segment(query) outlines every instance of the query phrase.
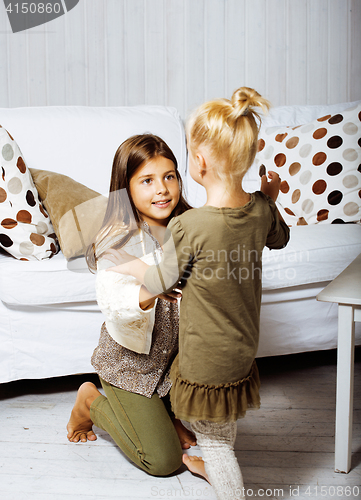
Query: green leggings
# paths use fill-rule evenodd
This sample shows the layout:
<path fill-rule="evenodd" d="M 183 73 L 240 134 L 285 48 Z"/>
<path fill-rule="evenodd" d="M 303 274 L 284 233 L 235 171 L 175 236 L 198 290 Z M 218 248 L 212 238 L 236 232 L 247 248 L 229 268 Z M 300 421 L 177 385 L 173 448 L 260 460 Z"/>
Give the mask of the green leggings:
<path fill-rule="evenodd" d="M 94 424 L 108 433 L 128 458 L 145 471 L 154 476 L 166 476 L 177 470 L 182 465 L 182 450 L 178 436 L 166 407 L 168 403 L 168 398 L 160 398 L 156 393 L 150 398 L 120 389 L 100 379 L 106 396 L 100 396 L 93 401 L 90 408 L 91 419 Z"/>

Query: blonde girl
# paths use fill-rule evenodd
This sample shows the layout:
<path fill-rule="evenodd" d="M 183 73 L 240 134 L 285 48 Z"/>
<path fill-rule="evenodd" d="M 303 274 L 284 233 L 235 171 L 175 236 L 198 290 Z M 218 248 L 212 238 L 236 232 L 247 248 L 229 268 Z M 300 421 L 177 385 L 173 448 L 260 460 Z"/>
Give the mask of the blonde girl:
<path fill-rule="evenodd" d="M 285 246 L 289 238 L 289 229 L 281 218 L 275 205 L 280 183 L 278 175 L 274 171 L 262 177 L 261 191 L 246 193 L 242 187 L 243 177 L 254 161 L 257 148 L 260 119 L 257 109 L 268 110 L 269 103 L 253 89 L 242 87 L 234 92 L 231 100 L 221 99 L 205 103 L 192 113 L 187 126 L 187 140 L 189 152 L 189 168 L 192 178 L 206 189 L 207 197 L 206 206 L 188 211 L 172 219 L 168 226 L 171 237 L 164 246 L 163 259 L 159 266 L 148 267 L 145 263 L 127 256 L 125 252 L 113 252 L 111 258 L 118 265 L 111 271 L 126 272 L 138 278 L 151 293 L 169 292 L 183 275 L 188 279 L 183 290 L 180 312 L 179 354 L 173 364 L 171 374 L 173 382 L 171 393 L 172 408 L 178 418 L 190 422 L 203 454 L 203 459 L 184 455 L 183 460 L 190 470 L 201 475 L 211 483 L 219 499 L 231 500 L 245 498 L 242 475 L 234 451 L 238 419 L 244 416 L 247 408 L 258 408 L 260 404 L 258 371 L 255 359 L 258 345 L 261 292 L 262 253 L 264 246 L 277 249 Z"/>
<path fill-rule="evenodd" d="M 124 453 L 138 466 L 152 475 L 167 475 L 178 469 L 182 462 L 182 449 L 196 443 L 194 437 L 171 412 L 168 393 L 171 385 L 169 374 L 170 366 L 178 350 L 178 293 L 152 295 L 134 278 L 104 271 L 113 263 L 106 259 L 105 252 L 111 248 L 124 248 L 131 254 L 151 263 L 157 258 L 161 258 L 161 243 L 166 226 L 171 218 L 186 211 L 189 207 L 182 195 L 182 186 L 175 156 L 165 142 L 157 136 L 146 134 L 131 137 L 120 145 L 114 157 L 108 203 L 103 225 L 87 254 L 87 259 L 90 269 L 97 272 L 96 282 L 97 300 L 106 320 L 101 329 L 99 343 L 93 354 L 91 362 L 100 379 L 105 395 L 101 394 L 93 383 L 87 382 L 81 386 L 67 427 L 69 440 L 73 442 L 93 441 L 97 438 L 92 429 L 93 424 L 108 432 Z"/>

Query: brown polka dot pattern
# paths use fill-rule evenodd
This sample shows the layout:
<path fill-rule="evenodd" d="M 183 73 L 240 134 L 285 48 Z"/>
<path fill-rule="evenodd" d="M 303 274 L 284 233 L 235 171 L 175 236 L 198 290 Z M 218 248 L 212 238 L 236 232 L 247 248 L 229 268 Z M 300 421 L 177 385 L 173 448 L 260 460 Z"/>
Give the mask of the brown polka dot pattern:
<path fill-rule="evenodd" d="M 328 175 L 333 176 L 340 174 L 342 172 L 343 168 L 341 164 L 337 162 L 331 162 L 327 167 L 326 171 Z"/>
<path fill-rule="evenodd" d="M 339 136 L 334 136 L 327 140 L 327 146 L 332 149 L 334 149 L 338 148 L 342 145 L 343 141 L 341 137 Z"/>
<path fill-rule="evenodd" d="M 322 122 L 328 120 L 331 116 L 332 115 L 327 115 L 325 116 L 324 116 L 320 118 L 317 119 L 318 122 Z"/>
<path fill-rule="evenodd" d="M 299 162 L 295 162 L 291 164 L 289 168 L 289 174 L 292 176 L 296 175 L 299 171 L 301 168 L 301 164 Z"/>
<path fill-rule="evenodd" d="M 326 153 L 322 152 L 318 152 L 313 156 L 312 161 L 313 165 L 317 166 L 321 165 L 326 161 L 327 157 Z"/>
<path fill-rule="evenodd" d="M 288 134 L 286 133 L 284 134 L 277 134 L 275 138 L 275 139 L 277 142 L 281 142 L 286 138 Z"/>
<path fill-rule="evenodd" d="M 15 140 L 4 128 L 0 126 L 0 159 L 1 163 L 0 180 L 0 246 L 17 259 L 26 261 L 33 260 L 42 260 L 50 257 L 59 251 L 58 242 L 48 215 L 42 206 L 35 186 L 23 156 Z"/>
<path fill-rule="evenodd" d="M 300 127 L 274 127 L 262 129 L 259 140 L 262 145 L 257 154 L 257 161 L 265 166 L 267 171 L 275 170 L 282 179 L 278 201 L 282 213 L 288 225 L 297 225 L 321 223 L 359 222 L 361 215 L 361 102 L 353 107 L 333 115 L 328 114 Z"/>
<path fill-rule="evenodd" d="M 17 221 L 22 223 L 29 224 L 32 222 L 32 215 L 26 210 L 21 210 L 17 213 L 16 217 Z"/>
<path fill-rule="evenodd" d="M 274 162 L 276 166 L 280 168 L 281 167 L 286 163 L 286 155 L 282 154 L 284 153 L 278 153 L 274 158 Z"/>
<path fill-rule="evenodd" d="M 323 221 L 328 219 L 329 210 L 325 209 L 324 209 L 317 211 L 317 221 Z"/>
<path fill-rule="evenodd" d="M 324 193 L 327 187 L 327 183 L 323 179 L 319 179 L 313 184 L 312 189 L 313 193 L 317 195 Z"/>
<path fill-rule="evenodd" d="M 23 174 L 26 172 L 26 166 L 24 161 L 21 156 L 20 156 L 17 161 L 17 166 L 20 172 Z"/>
<path fill-rule="evenodd" d="M 301 191 L 299 189 L 295 189 L 292 194 L 292 198 L 291 199 L 293 204 L 297 203 L 299 200 L 301 195 Z"/>
<path fill-rule="evenodd" d="M 45 237 L 41 235 L 35 233 L 31 233 L 30 238 L 30 240 L 34 245 L 41 246 L 43 245 L 45 241 Z"/>
<path fill-rule="evenodd" d="M 322 139 L 327 133 L 327 129 L 325 128 L 318 128 L 313 134 L 313 138 L 317 140 L 318 139 Z"/>
<path fill-rule="evenodd" d="M 7 218 L 2 220 L 1 225 L 4 228 L 11 229 L 17 226 L 18 222 L 10 218 Z"/>
<path fill-rule="evenodd" d="M 288 140 L 287 140 L 286 144 L 285 144 L 288 149 L 292 149 L 296 147 L 299 142 L 299 138 L 297 137 L 293 137 Z"/>
<path fill-rule="evenodd" d="M 337 124 L 343 121 L 343 116 L 341 114 L 337 114 L 333 116 L 327 121 L 331 124 Z"/>
<path fill-rule="evenodd" d="M 0 203 L 6 202 L 4 201 L 7 199 L 7 195 L 6 191 L 2 188 L 0 188 Z"/>

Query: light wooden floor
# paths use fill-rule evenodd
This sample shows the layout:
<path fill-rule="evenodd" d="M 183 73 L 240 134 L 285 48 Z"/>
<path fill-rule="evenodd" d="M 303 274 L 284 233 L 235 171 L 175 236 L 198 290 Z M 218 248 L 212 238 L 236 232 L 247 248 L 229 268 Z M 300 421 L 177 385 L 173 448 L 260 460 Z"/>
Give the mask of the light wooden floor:
<path fill-rule="evenodd" d="M 361 348 L 356 350 L 352 471 L 347 475 L 334 472 L 334 440 L 336 351 L 278 357 L 259 360 L 262 385 L 262 410 L 247 413 L 247 417 L 239 422 L 236 450 L 249 498 L 256 497 L 284 499 L 296 498 L 307 499 L 313 498 L 353 500 L 361 496 Z M 211 487 L 202 479 L 192 475 L 184 468 L 172 477 L 152 478 L 128 462 L 106 434 L 98 429 L 98 440 L 90 444 L 72 444 L 67 441 L 65 428 L 75 397 L 77 388 L 89 375 L 39 381 L 23 381 L 0 385 L 0 500 L 11 500 L 130 499 L 135 500 L 158 499 L 216 499 Z M 190 454 L 201 454 L 196 447 Z"/>

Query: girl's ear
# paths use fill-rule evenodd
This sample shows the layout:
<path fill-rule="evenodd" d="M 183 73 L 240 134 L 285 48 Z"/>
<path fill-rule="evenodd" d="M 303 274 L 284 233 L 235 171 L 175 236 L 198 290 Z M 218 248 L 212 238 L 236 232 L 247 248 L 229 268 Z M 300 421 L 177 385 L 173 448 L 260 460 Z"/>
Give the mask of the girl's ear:
<path fill-rule="evenodd" d="M 207 168 L 206 162 L 204 156 L 200 153 L 198 152 L 196 155 L 196 161 L 197 163 L 199 176 L 202 177 L 205 175 Z"/>

